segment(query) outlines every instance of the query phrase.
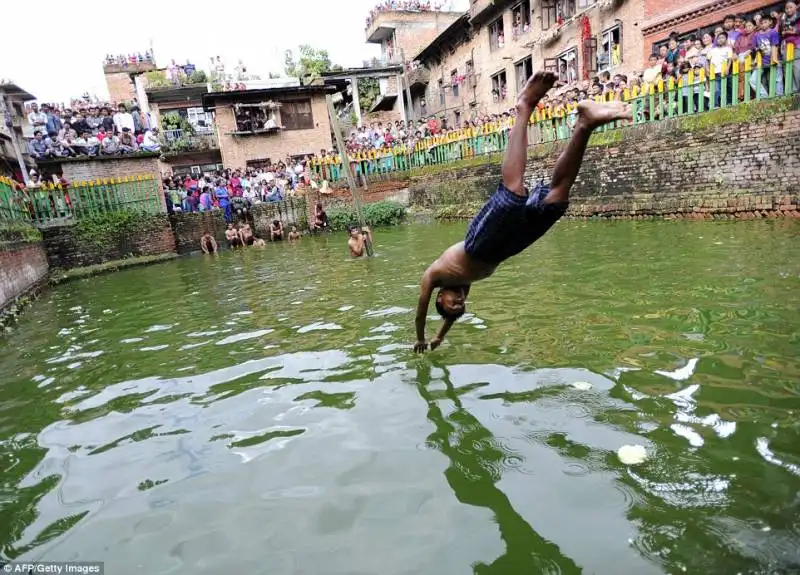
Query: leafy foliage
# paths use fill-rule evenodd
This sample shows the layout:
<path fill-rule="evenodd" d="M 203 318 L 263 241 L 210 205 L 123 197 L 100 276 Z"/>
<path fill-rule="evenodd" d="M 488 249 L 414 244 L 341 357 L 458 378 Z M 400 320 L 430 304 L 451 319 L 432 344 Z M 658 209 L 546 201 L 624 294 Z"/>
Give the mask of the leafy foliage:
<path fill-rule="evenodd" d="M 106 246 L 116 244 L 121 240 L 136 233 L 160 227 L 164 224 L 151 214 L 128 210 L 123 210 L 98 214 L 82 219 L 75 224 L 74 229 L 75 239 L 81 244 L 86 246 L 102 248 Z"/>
<path fill-rule="evenodd" d="M 299 60 L 295 60 L 294 53 L 290 50 L 286 50 L 285 54 L 284 67 L 286 75 L 292 77 L 304 78 L 308 77 L 311 79 L 318 78 L 323 72 L 327 72 L 331 70 L 333 66 L 330 59 L 328 51 L 324 49 L 317 49 L 307 44 L 299 45 Z"/>
<path fill-rule="evenodd" d="M 203 70 L 195 70 L 188 76 L 187 80 L 188 84 L 204 84 L 208 82 L 208 78 L 206 74 Z"/>
<path fill-rule="evenodd" d="M 177 112 L 169 112 L 161 116 L 161 121 L 163 130 L 182 130 L 184 136 L 188 136 L 196 134 L 194 128 L 188 120 L 188 119 Z"/>
<path fill-rule="evenodd" d="M 394 202 L 382 201 L 364 206 L 364 216 L 367 225 L 374 227 L 380 227 L 397 225 L 403 222 L 406 216 L 406 208 L 400 204 Z M 352 225 L 358 225 L 358 219 L 355 211 L 351 206 L 344 207 L 332 208 L 327 211 L 329 225 L 333 231 L 340 231 L 345 230 Z"/>
<path fill-rule="evenodd" d="M 366 78 L 358 80 L 358 89 L 361 112 L 367 111 L 372 107 L 380 95 L 380 88 L 378 79 L 374 78 Z"/>
<path fill-rule="evenodd" d="M 150 88 L 164 88 L 172 86 L 172 84 L 167 77 L 163 70 L 153 70 L 145 73 L 145 77 L 147 81 L 147 86 Z"/>

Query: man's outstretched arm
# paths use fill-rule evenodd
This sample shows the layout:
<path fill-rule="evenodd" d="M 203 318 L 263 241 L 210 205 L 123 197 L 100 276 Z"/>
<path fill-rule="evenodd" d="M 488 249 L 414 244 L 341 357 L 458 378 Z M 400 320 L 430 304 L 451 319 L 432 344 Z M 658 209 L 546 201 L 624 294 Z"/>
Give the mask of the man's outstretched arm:
<path fill-rule="evenodd" d="M 419 300 L 418 301 L 416 317 L 416 331 L 417 341 L 414 347 L 414 351 L 420 353 L 424 351 L 427 347 L 425 336 L 425 329 L 427 314 L 431 296 L 434 288 L 434 276 L 429 267 L 422 277 Z"/>

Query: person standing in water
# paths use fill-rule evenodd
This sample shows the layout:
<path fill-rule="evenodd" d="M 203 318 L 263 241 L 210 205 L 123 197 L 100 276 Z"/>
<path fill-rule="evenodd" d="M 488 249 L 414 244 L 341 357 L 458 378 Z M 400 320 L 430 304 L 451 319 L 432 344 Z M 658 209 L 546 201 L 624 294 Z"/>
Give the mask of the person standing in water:
<path fill-rule="evenodd" d="M 550 72 L 537 72 L 528 80 L 516 104 L 516 120 L 509 136 L 508 146 L 502 167 L 502 179 L 497 189 L 470 224 L 464 241 L 449 247 L 424 273 L 417 307 L 415 352 L 422 353 L 429 347 L 425 337 L 426 316 L 433 290 L 439 288 L 435 303 L 437 311 L 444 319 L 444 323 L 430 343 L 431 350 L 439 347 L 454 322 L 466 312 L 466 300 L 473 282 L 485 279 L 492 275 L 500 263 L 523 251 L 544 235 L 565 213 L 569 204 L 569 191 L 577 177 L 590 136 L 595 129 L 612 121 L 632 119 L 630 106 L 619 102 L 602 104 L 587 100 L 578 104 L 578 116 L 571 139 L 556 162 L 549 186 L 538 184 L 530 193 L 524 184 L 528 139 L 527 131 L 529 120 L 536 106 L 556 82 L 556 75 Z"/>
<path fill-rule="evenodd" d="M 207 231 L 202 235 L 200 243 L 203 253 L 208 254 L 217 253 L 218 249 L 217 244 L 213 236 Z"/>
<path fill-rule="evenodd" d="M 352 257 L 357 258 L 362 257 L 366 252 L 366 244 L 367 240 L 372 241 L 372 235 L 370 230 L 367 226 L 362 229 L 356 226 L 351 226 L 349 231 L 350 233 L 350 237 L 347 244 Z"/>
<path fill-rule="evenodd" d="M 292 226 L 290 231 L 288 235 L 288 240 L 291 241 L 295 241 L 300 239 L 301 235 L 298 230 L 296 226 Z"/>

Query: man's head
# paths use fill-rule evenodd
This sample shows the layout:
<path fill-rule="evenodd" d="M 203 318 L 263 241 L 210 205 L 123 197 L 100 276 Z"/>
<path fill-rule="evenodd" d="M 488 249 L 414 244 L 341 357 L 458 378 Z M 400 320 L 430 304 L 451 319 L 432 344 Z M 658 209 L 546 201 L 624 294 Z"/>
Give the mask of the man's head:
<path fill-rule="evenodd" d="M 40 141 L 43 139 L 43 135 L 41 131 L 38 130 L 34 132 L 34 136 L 36 140 Z"/>
<path fill-rule="evenodd" d="M 280 223 L 278 219 L 274 219 L 272 223 L 275 228 L 279 227 Z"/>
<path fill-rule="evenodd" d="M 353 225 L 349 227 L 349 234 L 351 238 L 356 238 L 360 235 L 361 231 L 359 227 L 354 225 Z"/>
<path fill-rule="evenodd" d="M 118 110 L 120 113 L 124 113 L 127 112 L 127 107 L 124 105 L 126 104 L 119 104 L 118 106 Z"/>
<path fill-rule="evenodd" d="M 744 24 L 744 18 L 745 17 L 740 14 L 738 14 L 734 16 L 734 28 L 738 30 L 743 28 Z"/>
<path fill-rule="evenodd" d="M 772 19 L 770 15 L 766 14 L 762 14 L 759 26 L 762 31 L 769 31 L 772 26 Z"/>
<path fill-rule="evenodd" d="M 230 230 L 234 229 L 234 227 L 232 223 L 228 223 L 227 228 Z"/>
<path fill-rule="evenodd" d="M 785 13 L 787 16 L 792 17 L 797 13 L 797 5 L 795 2 L 791 1 L 786 3 L 785 8 Z"/>
<path fill-rule="evenodd" d="M 37 112 L 39 111 L 39 107 L 37 103 L 32 103 L 31 105 L 31 109 L 33 112 Z"/>
<path fill-rule="evenodd" d="M 716 43 L 718 47 L 723 47 L 727 45 L 728 38 L 727 34 L 723 31 L 716 36 Z"/>
<path fill-rule="evenodd" d="M 756 29 L 756 25 L 754 21 L 750 19 L 748 19 L 745 23 L 744 25 L 745 33 L 749 35 L 750 34 L 754 33 Z"/>
<path fill-rule="evenodd" d="M 446 320 L 454 321 L 461 317 L 466 311 L 466 297 L 464 287 L 443 287 L 438 292 L 435 304 L 437 312 Z"/>
<path fill-rule="evenodd" d="M 663 59 L 667 57 L 668 51 L 668 47 L 665 45 L 663 45 L 659 47 L 659 56 Z"/>
<path fill-rule="evenodd" d="M 676 35 L 672 35 L 674 36 L 670 36 L 668 44 L 669 44 L 669 50 L 673 50 L 677 49 L 678 45 L 678 39 Z"/>
<path fill-rule="evenodd" d="M 724 17 L 723 24 L 723 28 L 727 31 L 729 31 L 733 29 L 735 25 L 735 21 L 736 17 L 733 15 L 729 14 Z"/>

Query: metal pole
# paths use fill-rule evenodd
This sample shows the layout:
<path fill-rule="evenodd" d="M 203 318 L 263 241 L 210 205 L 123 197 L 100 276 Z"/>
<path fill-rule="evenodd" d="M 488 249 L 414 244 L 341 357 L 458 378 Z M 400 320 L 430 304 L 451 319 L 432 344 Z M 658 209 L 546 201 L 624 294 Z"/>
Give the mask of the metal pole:
<path fill-rule="evenodd" d="M 341 159 L 346 178 L 352 194 L 357 216 L 360 224 L 362 228 L 366 226 L 359 195 L 360 193 L 356 186 L 354 177 L 352 173 L 350 164 L 342 138 L 339 120 L 334 107 L 331 94 L 326 96 L 326 101 L 331 124 L 333 131 L 338 153 Z M 373 254 L 372 246 L 370 237 L 368 237 L 365 244 L 367 255 L 371 257 Z"/>
<path fill-rule="evenodd" d="M 352 93 L 353 103 L 353 107 L 356 115 L 357 123 L 357 127 L 361 129 L 362 123 L 362 117 L 360 105 L 360 99 L 358 91 L 358 78 L 354 76 L 350 79 Z"/>

